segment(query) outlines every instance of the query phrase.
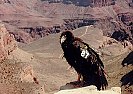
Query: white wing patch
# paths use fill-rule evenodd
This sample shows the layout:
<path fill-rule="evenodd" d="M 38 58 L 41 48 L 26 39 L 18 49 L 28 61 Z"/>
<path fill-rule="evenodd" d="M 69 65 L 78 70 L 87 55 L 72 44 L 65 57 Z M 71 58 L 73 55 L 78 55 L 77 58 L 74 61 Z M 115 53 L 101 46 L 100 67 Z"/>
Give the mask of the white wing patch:
<path fill-rule="evenodd" d="M 83 49 L 81 53 L 81 56 L 86 59 L 87 59 L 90 54 L 87 50 L 88 49 Z"/>

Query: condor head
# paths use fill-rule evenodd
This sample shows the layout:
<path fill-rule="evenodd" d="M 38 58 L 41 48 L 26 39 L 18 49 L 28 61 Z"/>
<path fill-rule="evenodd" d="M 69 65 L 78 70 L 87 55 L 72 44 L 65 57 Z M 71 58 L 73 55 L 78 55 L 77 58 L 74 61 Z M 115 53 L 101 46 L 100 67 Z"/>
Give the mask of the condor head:
<path fill-rule="evenodd" d="M 68 43 L 73 41 L 74 40 L 74 36 L 70 31 L 66 31 L 62 33 L 60 37 L 60 42 L 61 44 L 65 42 L 67 42 Z"/>

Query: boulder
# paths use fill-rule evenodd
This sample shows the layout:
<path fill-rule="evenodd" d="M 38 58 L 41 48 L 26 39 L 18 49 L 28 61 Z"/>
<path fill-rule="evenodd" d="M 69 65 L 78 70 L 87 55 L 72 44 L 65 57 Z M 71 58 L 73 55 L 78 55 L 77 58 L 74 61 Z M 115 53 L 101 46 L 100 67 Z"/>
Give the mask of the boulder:
<path fill-rule="evenodd" d="M 112 87 L 112 88 L 108 90 L 104 90 L 98 91 L 96 88 L 96 86 L 89 86 L 80 88 L 75 89 L 63 90 L 62 90 L 54 94 L 121 94 L 121 88 L 119 87 Z"/>

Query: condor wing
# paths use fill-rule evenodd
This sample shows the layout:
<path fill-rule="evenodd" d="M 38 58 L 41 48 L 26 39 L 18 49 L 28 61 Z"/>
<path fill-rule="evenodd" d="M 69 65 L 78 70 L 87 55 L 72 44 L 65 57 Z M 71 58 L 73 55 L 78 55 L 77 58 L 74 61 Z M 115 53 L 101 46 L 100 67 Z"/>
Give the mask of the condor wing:
<path fill-rule="evenodd" d="M 88 44 L 83 42 L 84 41 L 80 41 L 76 40 L 74 43 L 74 47 L 76 48 L 79 53 L 80 51 L 80 57 L 82 57 L 87 63 L 91 63 L 91 65 L 93 68 L 92 69 L 97 76 L 98 74 L 98 76 L 100 80 L 100 84 L 103 90 L 104 89 L 108 86 L 108 83 L 105 76 L 104 67 L 103 63 L 100 58 L 98 54 L 91 48 L 90 48 Z"/>

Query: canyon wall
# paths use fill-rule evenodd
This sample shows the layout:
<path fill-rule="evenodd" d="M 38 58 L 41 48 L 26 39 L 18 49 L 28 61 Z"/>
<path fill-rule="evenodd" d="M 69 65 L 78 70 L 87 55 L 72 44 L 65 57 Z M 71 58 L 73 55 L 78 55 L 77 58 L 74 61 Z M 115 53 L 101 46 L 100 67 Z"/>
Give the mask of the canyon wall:
<path fill-rule="evenodd" d="M 73 30 L 80 27 L 84 26 L 93 25 L 102 29 L 105 36 L 110 36 L 114 33 L 112 32 L 118 31 L 127 32 L 131 38 L 132 38 L 133 34 L 132 28 L 133 28 L 132 24 L 133 22 L 133 14 L 132 7 L 130 7 L 129 3 L 132 3 L 132 0 L 31 0 L 33 1 L 25 0 L 0 0 L 0 20 L 2 20 L 6 25 L 9 32 L 15 36 L 16 41 L 24 43 L 28 43 L 40 38 L 47 36 L 47 35 L 56 33 L 61 32 L 65 30 Z M 132 41 L 133 39 L 130 39 Z"/>
<path fill-rule="evenodd" d="M 10 53 L 14 50 L 16 49 L 17 45 L 13 35 L 9 34 L 7 30 L 6 29 L 5 25 L 0 22 L 0 63 L 3 59 L 4 61 Z"/>
<path fill-rule="evenodd" d="M 13 35 L 8 32 L 5 25 L 1 22 L 0 23 L 0 94 L 45 94 L 44 87 L 43 85 L 39 85 L 39 83 L 37 77 L 34 75 L 35 73 L 33 69 L 33 62 L 34 62 L 38 63 L 34 60 L 33 61 L 33 56 L 30 54 L 22 50 L 17 47 L 17 44 Z M 32 63 L 31 61 L 32 59 Z"/>
<path fill-rule="evenodd" d="M 116 0 L 43 0 L 41 1 L 46 1 L 50 3 L 60 3 L 69 4 L 73 4 L 77 6 L 83 6 L 87 7 L 85 6 L 98 7 L 107 6 L 114 5 Z"/>

